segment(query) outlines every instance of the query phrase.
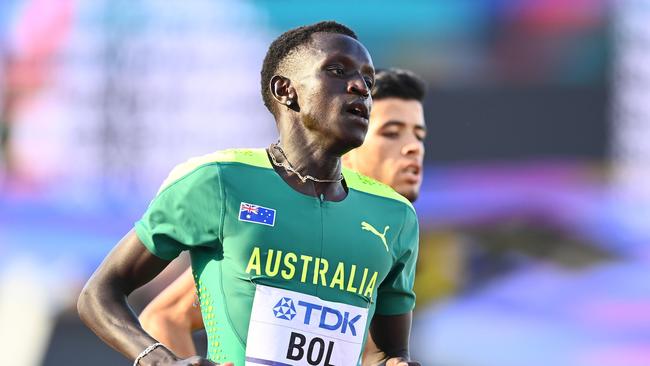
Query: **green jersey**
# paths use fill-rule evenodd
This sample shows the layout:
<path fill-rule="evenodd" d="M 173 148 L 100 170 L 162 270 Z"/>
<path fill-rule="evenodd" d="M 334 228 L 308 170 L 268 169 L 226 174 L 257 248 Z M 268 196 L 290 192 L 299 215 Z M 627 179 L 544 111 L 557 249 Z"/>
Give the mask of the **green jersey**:
<path fill-rule="evenodd" d="M 396 315 L 412 311 L 416 298 L 412 290 L 418 246 L 418 226 L 415 212 L 410 202 L 385 185 L 350 170 L 342 170 L 349 194 L 338 203 L 296 192 L 274 171 L 264 149 L 247 150 L 239 149 L 222 151 L 190 160 L 174 169 L 141 219 L 135 225 L 137 235 L 147 248 L 158 257 L 171 261 L 183 250 L 189 250 L 208 341 L 208 358 L 216 362 L 230 361 L 238 365 L 336 364 L 332 359 L 349 360 L 350 353 L 359 353 L 361 348 L 338 350 L 353 344 L 363 343 L 373 314 Z M 252 346 L 252 336 L 256 342 L 266 342 L 287 357 L 279 361 L 268 355 L 265 346 Z M 270 327 L 271 322 L 284 329 L 276 334 Z M 337 356 L 341 351 L 348 356 Z"/>

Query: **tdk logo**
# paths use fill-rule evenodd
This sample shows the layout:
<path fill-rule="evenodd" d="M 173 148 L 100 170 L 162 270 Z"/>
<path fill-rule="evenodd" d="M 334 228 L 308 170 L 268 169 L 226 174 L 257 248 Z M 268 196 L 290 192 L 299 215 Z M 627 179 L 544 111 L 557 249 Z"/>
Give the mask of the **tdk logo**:
<path fill-rule="evenodd" d="M 361 315 L 357 315 L 351 318 L 349 312 L 341 312 L 332 308 L 300 300 L 298 300 L 298 306 L 304 308 L 304 316 L 302 320 L 305 325 L 308 325 L 317 322 L 319 328 L 331 331 L 336 331 L 340 329 L 340 333 L 344 334 L 349 331 L 353 337 L 357 335 L 355 324 L 361 317 Z M 284 297 L 276 305 L 273 309 L 276 318 L 291 320 L 296 316 L 296 310 L 291 299 Z"/>
<path fill-rule="evenodd" d="M 273 310 L 275 317 L 280 319 L 291 320 L 296 316 L 296 310 L 294 305 L 293 300 L 287 297 L 283 297 L 275 306 Z"/>

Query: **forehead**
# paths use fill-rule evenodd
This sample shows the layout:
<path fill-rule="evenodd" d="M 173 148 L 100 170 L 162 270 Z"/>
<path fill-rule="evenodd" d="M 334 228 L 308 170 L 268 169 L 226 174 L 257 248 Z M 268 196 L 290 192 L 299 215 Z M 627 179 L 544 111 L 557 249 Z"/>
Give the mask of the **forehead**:
<path fill-rule="evenodd" d="M 393 121 L 401 122 L 408 125 L 425 127 L 425 121 L 422 103 L 416 100 L 407 100 L 399 98 L 384 98 L 386 99 L 374 100 L 370 115 L 371 127 L 379 128 L 385 123 Z"/>
<path fill-rule="evenodd" d="M 372 60 L 369 53 L 363 44 L 351 37 L 336 33 L 317 32 L 312 35 L 312 39 L 306 48 L 307 52 L 318 58 L 326 58 L 340 56 L 348 57 L 362 65 L 367 65 L 372 66 Z"/>

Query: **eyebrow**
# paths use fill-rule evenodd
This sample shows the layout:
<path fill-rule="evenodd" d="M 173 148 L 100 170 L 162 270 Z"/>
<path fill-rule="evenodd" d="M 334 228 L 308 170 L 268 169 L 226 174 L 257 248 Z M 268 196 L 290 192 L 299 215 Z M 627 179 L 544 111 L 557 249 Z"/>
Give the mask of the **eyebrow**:
<path fill-rule="evenodd" d="M 334 54 L 327 58 L 328 61 L 335 60 L 339 59 L 345 63 L 352 64 L 356 63 L 355 62 L 352 58 L 343 53 L 338 52 Z M 369 74 L 373 76 L 375 75 L 375 69 L 371 66 L 369 64 L 365 64 L 361 66 L 362 73 L 363 72 Z"/>
<path fill-rule="evenodd" d="M 393 126 L 398 126 L 402 127 L 406 125 L 406 123 L 402 121 L 396 120 L 390 120 L 386 122 L 379 128 L 383 128 Z M 426 126 L 420 125 L 416 125 L 414 128 L 422 131 L 427 132 L 427 130 Z"/>

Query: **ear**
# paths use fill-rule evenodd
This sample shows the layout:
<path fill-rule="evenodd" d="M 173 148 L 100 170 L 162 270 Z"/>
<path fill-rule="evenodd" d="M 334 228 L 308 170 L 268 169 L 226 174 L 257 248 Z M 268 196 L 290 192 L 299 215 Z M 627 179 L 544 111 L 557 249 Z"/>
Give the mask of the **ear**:
<path fill-rule="evenodd" d="M 291 80 L 282 76 L 276 75 L 271 78 L 269 87 L 271 94 L 276 101 L 280 104 L 292 109 L 296 110 L 297 106 L 297 97 L 295 89 L 291 84 Z"/>

